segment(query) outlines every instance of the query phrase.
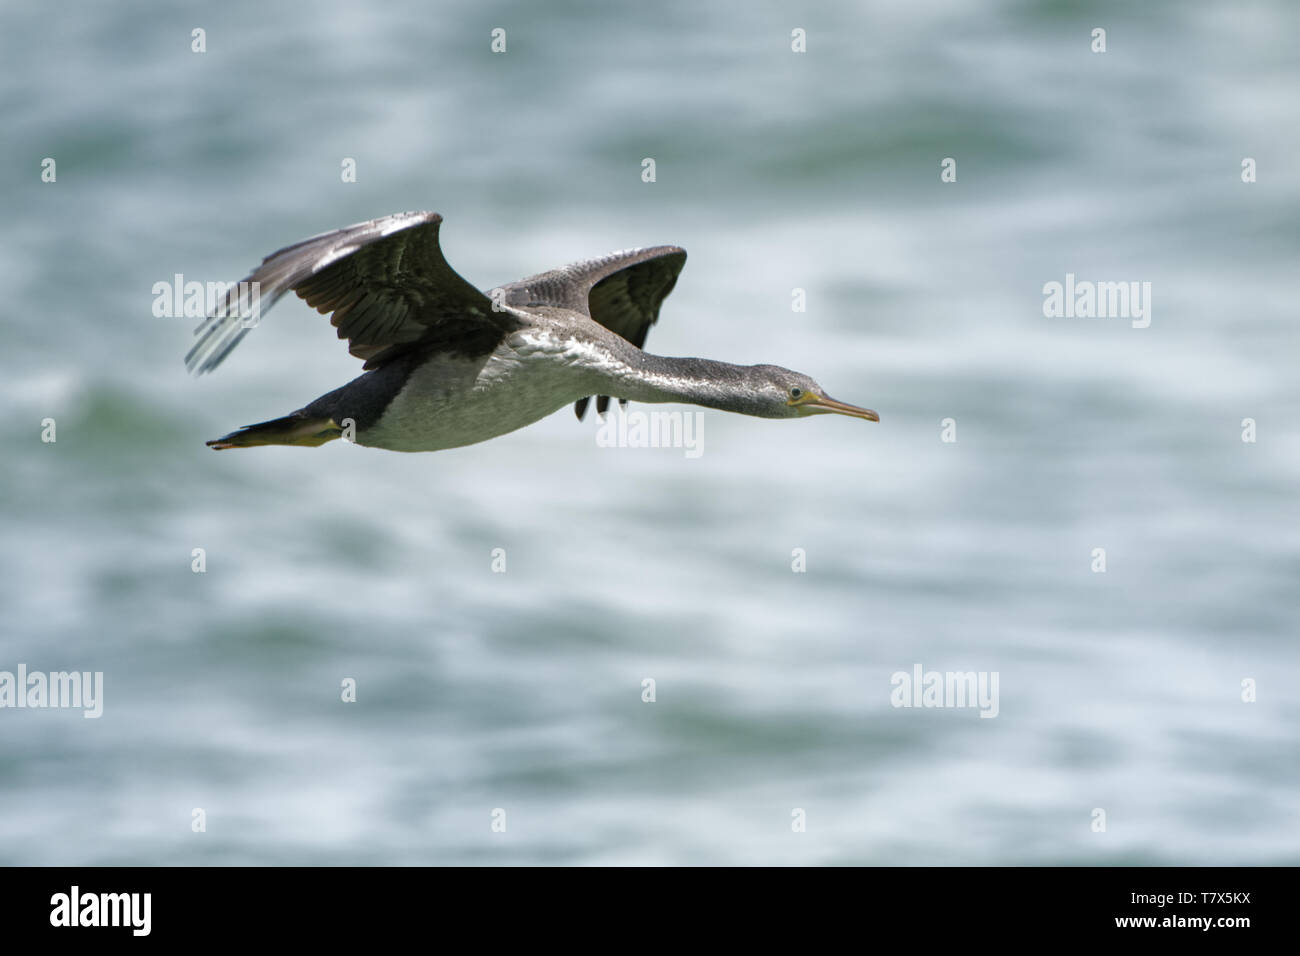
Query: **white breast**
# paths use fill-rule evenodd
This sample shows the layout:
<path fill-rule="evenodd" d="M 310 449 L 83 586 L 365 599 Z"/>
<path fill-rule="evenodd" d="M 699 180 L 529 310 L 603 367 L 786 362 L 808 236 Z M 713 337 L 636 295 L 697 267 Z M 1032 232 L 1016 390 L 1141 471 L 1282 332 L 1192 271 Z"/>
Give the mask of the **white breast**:
<path fill-rule="evenodd" d="M 600 367 L 607 363 L 602 354 L 573 338 L 560 338 L 543 329 L 533 328 L 510 334 L 490 355 L 473 359 L 440 355 L 414 370 L 406 384 L 374 425 L 357 433 L 357 444 L 401 451 L 432 451 L 477 443 L 526 426 L 590 393 L 605 380 Z"/>

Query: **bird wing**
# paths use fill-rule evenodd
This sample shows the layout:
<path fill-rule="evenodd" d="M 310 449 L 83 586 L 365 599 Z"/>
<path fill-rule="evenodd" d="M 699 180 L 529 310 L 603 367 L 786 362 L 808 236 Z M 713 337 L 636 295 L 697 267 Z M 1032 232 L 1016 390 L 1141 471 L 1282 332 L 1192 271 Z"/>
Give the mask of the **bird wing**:
<path fill-rule="evenodd" d="M 598 258 L 584 261 L 514 282 L 502 288 L 505 303 L 523 309 L 539 306 L 566 308 L 587 316 L 640 348 L 644 345 L 649 328 L 656 322 L 663 301 L 673 288 L 686 260 L 686 252 L 677 246 L 658 246 L 617 252 Z M 575 402 L 575 412 L 580 420 L 584 416 L 590 397 Z M 603 414 L 608 404 L 608 396 L 598 396 L 597 412 Z"/>
<path fill-rule="evenodd" d="M 442 216 L 431 212 L 411 212 L 387 216 L 311 237 L 271 254 L 243 283 L 257 283 L 259 310 L 268 309 L 290 289 L 323 314 L 330 313 L 339 338 L 348 340 L 350 354 L 365 360 L 365 369 L 374 368 L 419 342 L 436 337 L 449 341 L 517 327 L 517 320 L 507 311 L 493 311 L 492 301 L 456 273 L 445 261 L 437 239 Z M 239 286 L 233 288 L 196 330 L 198 340 L 186 357 L 187 367 L 198 375 L 216 368 L 256 322 L 256 313 L 251 324 L 234 306 Z"/>

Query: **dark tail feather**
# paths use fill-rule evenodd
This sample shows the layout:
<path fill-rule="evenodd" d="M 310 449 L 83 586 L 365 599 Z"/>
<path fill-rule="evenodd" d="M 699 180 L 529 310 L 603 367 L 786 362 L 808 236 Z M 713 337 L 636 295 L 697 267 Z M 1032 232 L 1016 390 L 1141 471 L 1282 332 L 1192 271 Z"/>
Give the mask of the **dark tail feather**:
<path fill-rule="evenodd" d="M 205 444 L 217 450 L 264 445 L 318 446 L 342 436 L 342 428 L 329 418 L 295 413 L 281 418 L 245 427 Z"/>

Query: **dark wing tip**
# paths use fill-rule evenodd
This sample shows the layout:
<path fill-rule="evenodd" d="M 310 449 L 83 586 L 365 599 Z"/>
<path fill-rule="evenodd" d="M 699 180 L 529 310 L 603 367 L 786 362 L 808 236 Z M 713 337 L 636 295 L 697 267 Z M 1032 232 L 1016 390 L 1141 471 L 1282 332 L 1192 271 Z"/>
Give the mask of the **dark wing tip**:
<path fill-rule="evenodd" d="M 273 252 L 239 286 L 251 283 L 258 293 L 259 313 L 268 310 L 285 292 L 293 291 L 321 312 L 330 312 L 340 338 L 348 338 L 353 354 L 367 360 L 366 369 L 399 346 L 409 345 L 446 319 L 485 314 L 488 300 L 447 265 L 439 246 L 438 233 L 443 216 L 428 210 L 396 213 L 311 236 Z M 195 329 L 199 339 L 186 357 L 187 368 L 196 376 L 214 370 L 252 327 L 230 311 L 229 293 L 226 302 Z"/>

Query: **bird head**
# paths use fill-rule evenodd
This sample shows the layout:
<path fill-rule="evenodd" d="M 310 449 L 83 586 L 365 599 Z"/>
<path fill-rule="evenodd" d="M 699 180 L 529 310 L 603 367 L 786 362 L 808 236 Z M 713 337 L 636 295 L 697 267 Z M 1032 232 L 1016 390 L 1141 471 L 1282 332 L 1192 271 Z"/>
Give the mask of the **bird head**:
<path fill-rule="evenodd" d="M 855 406 L 829 397 L 818 383 L 808 376 L 792 370 L 772 365 L 753 366 L 759 379 L 762 396 L 762 417 L 777 418 L 791 418 L 830 413 L 836 413 L 878 422 L 880 418 L 875 411 Z"/>

